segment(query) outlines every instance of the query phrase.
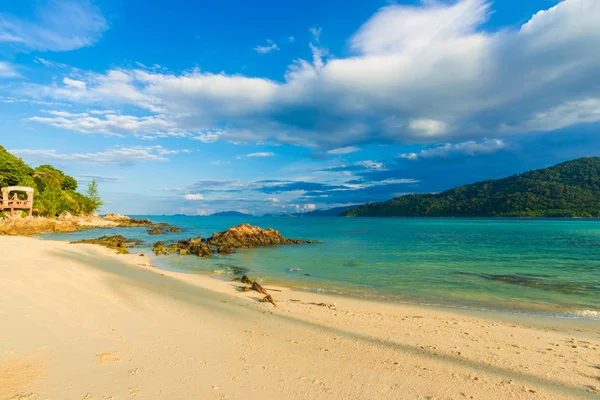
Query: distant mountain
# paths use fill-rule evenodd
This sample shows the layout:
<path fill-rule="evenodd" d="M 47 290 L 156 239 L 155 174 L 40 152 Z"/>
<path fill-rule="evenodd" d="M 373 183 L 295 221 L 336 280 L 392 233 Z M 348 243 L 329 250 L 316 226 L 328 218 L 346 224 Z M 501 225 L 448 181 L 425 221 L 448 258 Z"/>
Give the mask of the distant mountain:
<path fill-rule="evenodd" d="M 227 211 L 223 212 L 220 212 L 209 215 L 211 216 L 230 217 L 252 217 L 252 215 L 251 214 L 243 213 L 235 211 Z"/>
<path fill-rule="evenodd" d="M 327 217 L 340 216 L 342 213 L 355 207 L 356 206 L 347 206 L 343 207 L 339 207 L 323 210 L 317 210 L 309 212 L 303 213 L 272 213 L 264 214 L 263 217 Z"/>
<path fill-rule="evenodd" d="M 455 188 L 438 194 L 414 194 L 395 198 L 385 202 L 371 203 L 356 207 L 345 212 L 343 216 L 366 217 L 600 217 L 600 157 L 575 159 L 552 167 L 532 171 L 498 180 L 488 180 Z"/>
<path fill-rule="evenodd" d="M 340 216 L 342 213 L 347 211 L 356 207 L 357 206 L 346 206 L 344 207 L 339 207 L 323 210 L 317 210 L 305 213 L 299 214 L 293 214 L 295 215 L 307 217 L 323 217 Z"/>

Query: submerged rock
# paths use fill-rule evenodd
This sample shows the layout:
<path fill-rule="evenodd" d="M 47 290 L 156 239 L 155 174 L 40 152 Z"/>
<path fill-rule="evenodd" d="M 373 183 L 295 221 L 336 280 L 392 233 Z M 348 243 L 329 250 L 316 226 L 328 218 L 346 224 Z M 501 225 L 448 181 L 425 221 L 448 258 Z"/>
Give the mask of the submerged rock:
<path fill-rule="evenodd" d="M 135 245 L 140 243 L 140 241 L 129 239 L 127 239 L 121 235 L 107 236 L 106 235 L 99 238 L 93 239 L 88 239 L 76 241 L 70 243 L 77 244 L 95 244 L 103 246 L 116 251 L 121 254 L 129 254 L 129 251 L 127 250 L 128 244 L 133 244 Z"/>
<path fill-rule="evenodd" d="M 148 230 L 147 233 L 150 235 L 155 235 L 162 234 L 164 228 L 161 226 L 157 226 Z"/>

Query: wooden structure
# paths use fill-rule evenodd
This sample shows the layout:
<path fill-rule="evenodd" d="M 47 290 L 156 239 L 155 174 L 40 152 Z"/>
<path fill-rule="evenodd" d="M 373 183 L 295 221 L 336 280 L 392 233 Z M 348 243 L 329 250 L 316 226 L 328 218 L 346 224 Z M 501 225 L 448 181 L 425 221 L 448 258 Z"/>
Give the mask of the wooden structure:
<path fill-rule="evenodd" d="M 34 189 L 30 187 L 19 186 L 3 187 L 1 190 L 2 197 L 1 198 L 0 211 L 7 209 L 10 209 L 10 215 L 13 216 L 15 209 L 27 210 L 30 217 L 32 215 L 33 207 L 33 203 Z M 26 199 L 20 198 L 18 192 L 23 192 L 27 195 Z"/>

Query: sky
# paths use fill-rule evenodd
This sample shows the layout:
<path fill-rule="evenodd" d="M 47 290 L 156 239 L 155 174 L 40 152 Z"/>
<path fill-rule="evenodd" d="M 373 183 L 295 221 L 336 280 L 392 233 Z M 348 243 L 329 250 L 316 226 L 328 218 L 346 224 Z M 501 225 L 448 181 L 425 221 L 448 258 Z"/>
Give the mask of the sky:
<path fill-rule="evenodd" d="M 600 155 L 600 0 L 462 0 L 450 1 L 327 0 L 222 0 L 217 2 L 172 0 L 24 0 L 0 6 L 0 144 L 32 165 L 51 164 L 77 179 L 82 190 L 92 178 L 97 180 L 104 204 L 101 211 L 129 214 L 178 214 L 203 215 L 230 210 L 255 214 L 309 211 L 383 200 L 409 193 L 435 192 L 485 179 L 495 179 L 581 157 Z"/>

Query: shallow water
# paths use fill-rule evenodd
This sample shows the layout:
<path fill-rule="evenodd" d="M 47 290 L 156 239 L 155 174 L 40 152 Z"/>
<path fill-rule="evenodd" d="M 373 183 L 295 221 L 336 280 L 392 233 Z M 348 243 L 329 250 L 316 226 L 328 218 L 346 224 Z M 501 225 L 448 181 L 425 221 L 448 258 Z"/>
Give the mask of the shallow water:
<path fill-rule="evenodd" d="M 206 271 L 224 273 L 235 267 L 247 268 L 251 277 L 258 277 L 266 282 L 281 283 L 297 288 L 423 304 L 600 319 L 600 220 L 441 219 L 373 219 L 351 218 L 173 217 L 150 216 L 154 222 L 166 222 L 182 228 L 184 232 L 153 236 L 147 235 L 146 229 L 138 228 L 92 230 L 68 234 L 43 235 L 48 239 L 69 240 L 117 234 L 151 243 L 161 240 L 185 239 L 201 235 L 205 237 L 243 222 L 278 229 L 286 237 L 320 241 L 312 245 L 296 245 L 240 250 L 234 254 L 203 259 L 192 256 L 162 256 L 157 258 L 157 266 L 184 272 Z M 295 267 L 301 271 L 289 271 Z"/>

